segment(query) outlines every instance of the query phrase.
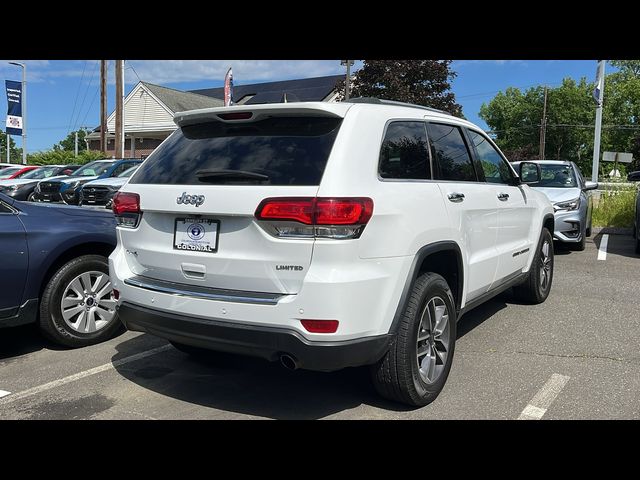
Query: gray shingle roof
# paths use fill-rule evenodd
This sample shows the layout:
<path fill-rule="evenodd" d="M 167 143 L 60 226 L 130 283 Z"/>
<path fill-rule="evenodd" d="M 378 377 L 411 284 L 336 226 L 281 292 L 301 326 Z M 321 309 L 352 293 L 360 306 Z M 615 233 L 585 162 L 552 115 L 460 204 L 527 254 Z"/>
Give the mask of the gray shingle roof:
<path fill-rule="evenodd" d="M 279 103 L 284 93 L 295 95 L 300 101 L 322 101 L 333 91 L 337 82 L 345 78 L 345 74 L 328 76 L 271 82 L 246 85 L 235 85 L 233 90 L 234 102 L 238 102 L 244 97 L 248 95 L 254 95 L 251 99 L 247 101 L 247 104 L 271 103 Z M 217 88 L 193 90 L 192 93 L 222 100 L 224 97 L 224 87 Z"/>
<path fill-rule="evenodd" d="M 141 82 L 148 89 L 174 113 L 176 112 L 196 109 L 218 107 L 223 106 L 224 102 L 218 99 L 192 92 L 185 92 L 145 82 Z"/>

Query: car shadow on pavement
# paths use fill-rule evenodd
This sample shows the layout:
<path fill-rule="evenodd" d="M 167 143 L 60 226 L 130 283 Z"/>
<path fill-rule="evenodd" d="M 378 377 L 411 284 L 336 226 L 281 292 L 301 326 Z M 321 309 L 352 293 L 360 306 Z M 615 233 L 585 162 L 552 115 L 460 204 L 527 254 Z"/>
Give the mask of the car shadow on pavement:
<path fill-rule="evenodd" d="M 237 418 L 224 413 L 229 412 L 236 414 L 277 419 L 318 419 L 358 407 L 363 404 L 388 411 L 405 412 L 415 409 L 380 398 L 369 380 L 368 367 L 348 368 L 330 373 L 301 370 L 291 371 L 285 369 L 278 363 L 255 358 L 216 352 L 208 352 L 201 358 L 195 358 L 173 349 L 152 356 L 145 360 L 143 367 L 138 361 L 114 367 L 122 376 L 146 389 L 180 401 L 222 411 L 204 414 L 204 418 Z M 113 356 L 112 363 L 138 349 L 134 344 L 144 342 L 144 335 L 123 342 L 116 346 L 119 353 Z M 181 411 L 175 411 L 175 415 L 167 418 L 182 419 Z M 198 411 L 198 419 L 203 417 Z"/>
<path fill-rule="evenodd" d="M 516 303 L 510 290 L 508 290 L 487 301 L 476 307 L 464 315 L 457 323 L 457 339 L 459 339 L 480 325 L 501 310 L 508 307 L 508 303 Z"/>
<path fill-rule="evenodd" d="M 640 258 L 639 254 L 635 253 L 635 240 L 632 235 L 609 234 L 607 246 L 607 253 L 610 254 L 634 258 Z M 601 244 L 603 233 L 599 233 L 593 237 L 593 241 L 598 249 Z"/>
<path fill-rule="evenodd" d="M 17 327 L 0 329 L 0 360 L 24 355 L 44 349 L 59 350 L 63 350 L 66 348 L 54 344 L 46 340 L 40 333 L 35 324 L 30 324 Z"/>

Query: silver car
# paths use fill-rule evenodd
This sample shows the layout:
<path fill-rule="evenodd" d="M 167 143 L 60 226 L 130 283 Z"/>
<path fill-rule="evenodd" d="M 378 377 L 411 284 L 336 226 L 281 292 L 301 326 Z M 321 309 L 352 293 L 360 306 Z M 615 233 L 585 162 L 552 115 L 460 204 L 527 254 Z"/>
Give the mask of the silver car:
<path fill-rule="evenodd" d="M 541 181 L 531 187 L 544 193 L 554 205 L 555 224 L 554 239 L 566 243 L 574 250 L 584 250 L 587 237 L 591 236 L 592 214 L 592 196 L 590 191 L 598 188 L 598 182 L 585 181 L 579 169 L 574 162 L 555 160 L 540 160 L 536 161 L 527 161 L 538 164 L 541 169 Z M 520 162 L 512 162 L 516 171 L 520 172 Z"/>

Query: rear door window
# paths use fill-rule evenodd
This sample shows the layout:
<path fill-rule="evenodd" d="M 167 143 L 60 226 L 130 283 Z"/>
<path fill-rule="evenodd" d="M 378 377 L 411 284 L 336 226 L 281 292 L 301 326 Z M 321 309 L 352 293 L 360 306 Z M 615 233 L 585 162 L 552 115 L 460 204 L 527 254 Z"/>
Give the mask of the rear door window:
<path fill-rule="evenodd" d="M 434 177 L 439 180 L 462 181 L 477 181 L 476 173 L 468 150 L 460 128 L 452 125 L 433 123 L 428 123 L 427 128 L 433 161 L 434 161 Z"/>
<path fill-rule="evenodd" d="M 285 185 L 308 186 L 319 185 L 342 119 L 330 117 L 273 117 L 253 122 L 233 124 L 215 121 L 182 127 L 161 144 L 143 166 L 133 175 L 130 184 L 168 184 L 179 185 L 230 184 Z"/>

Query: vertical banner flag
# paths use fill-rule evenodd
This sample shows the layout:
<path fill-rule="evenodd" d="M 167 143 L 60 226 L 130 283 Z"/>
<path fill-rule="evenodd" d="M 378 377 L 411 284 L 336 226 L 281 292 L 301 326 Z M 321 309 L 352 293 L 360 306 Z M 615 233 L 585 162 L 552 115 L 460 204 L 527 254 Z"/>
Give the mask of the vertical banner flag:
<path fill-rule="evenodd" d="M 228 106 L 233 105 L 233 79 L 232 68 L 229 68 L 225 76 L 224 85 L 224 106 Z"/>
<path fill-rule="evenodd" d="M 22 82 L 6 80 L 6 91 L 8 107 L 6 122 L 6 133 L 12 135 L 22 135 Z"/>
<path fill-rule="evenodd" d="M 604 86 L 604 69 L 605 61 L 599 59 L 597 68 L 596 79 L 596 84 L 595 88 L 593 92 L 593 96 L 599 107 L 602 103 L 603 94 Z"/>

